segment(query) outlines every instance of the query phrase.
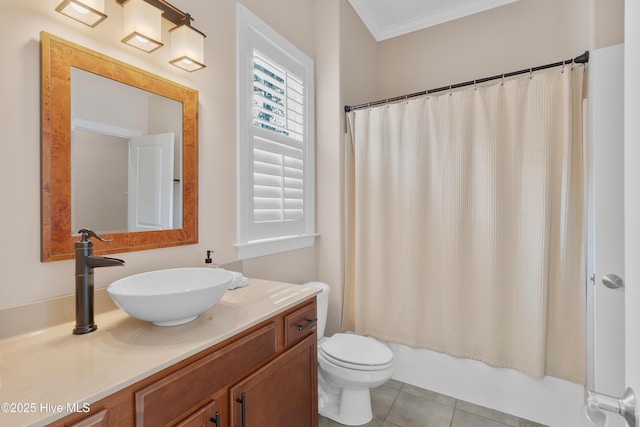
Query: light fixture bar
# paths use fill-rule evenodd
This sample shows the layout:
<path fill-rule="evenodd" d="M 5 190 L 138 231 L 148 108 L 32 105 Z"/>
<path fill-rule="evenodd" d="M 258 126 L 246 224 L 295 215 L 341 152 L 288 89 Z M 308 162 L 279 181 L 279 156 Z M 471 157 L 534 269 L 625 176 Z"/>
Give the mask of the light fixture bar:
<path fill-rule="evenodd" d="M 177 25 L 170 30 L 171 52 L 169 63 L 190 72 L 204 68 L 204 42 L 205 34 L 191 26 L 193 19 L 190 14 L 182 11 L 164 0 L 115 0 L 125 8 L 125 37 L 122 41 L 140 49 L 150 52 L 163 45 L 153 37 L 136 32 L 136 27 L 143 17 L 128 20 L 128 16 L 134 16 L 127 13 L 127 8 L 134 9 L 130 4 L 135 2 L 137 8 L 151 9 L 162 14 L 163 18 Z"/>
<path fill-rule="evenodd" d="M 193 19 L 190 14 L 182 11 L 165 0 L 114 0 L 123 7 L 124 30 L 122 42 L 131 46 L 149 53 L 163 46 L 162 40 L 162 17 L 176 25 L 170 30 L 171 52 L 169 63 L 189 72 L 204 68 L 204 39 L 207 35 L 191 26 Z M 62 0 L 55 10 L 60 13 L 89 26 L 94 27 L 108 17 L 104 12 L 104 0 Z"/>
<path fill-rule="evenodd" d="M 182 11 L 164 0 L 143 0 L 163 12 L 161 16 L 177 26 L 170 30 L 171 52 L 169 63 L 189 72 L 195 71 L 205 67 L 204 60 L 204 39 L 206 35 L 190 25 L 193 20 L 190 14 Z M 128 0 L 116 0 L 117 2 L 122 3 Z"/>
<path fill-rule="evenodd" d="M 174 6 L 168 2 L 164 0 L 142 0 L 147 3 L 163 11 L 162 17 L 167 20 L 171 22 L 177 26 L 184 24 L 188 24 L 191 28 L 196 29 L 190 25 L 193 20 L 190 14 L 182 11 Z M 117 3 L 121 5 L 127 2 L 129 0 L 116 0 Z M 197 31 L 204 35 L 201 31 L 195 30 Z"/>

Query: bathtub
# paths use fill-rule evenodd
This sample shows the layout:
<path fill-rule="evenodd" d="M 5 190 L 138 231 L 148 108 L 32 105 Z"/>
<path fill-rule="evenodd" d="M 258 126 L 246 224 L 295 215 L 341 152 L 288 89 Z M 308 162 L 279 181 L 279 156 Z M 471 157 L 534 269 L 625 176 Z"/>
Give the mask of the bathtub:
<path fill-rule="evenodd" d="M 393 379 L 526 419 L 552 427 L 585 427 L 590 426 L 584 415 L 585 390 L 583 385 L 552 377 L 537 379 L 512 369 L 494 368 L 477 361 L 452 357 L 445 354 L 427 350 L 417 349 L 394 343 L 388 343 L 394 354 L 395 373 Z"/>

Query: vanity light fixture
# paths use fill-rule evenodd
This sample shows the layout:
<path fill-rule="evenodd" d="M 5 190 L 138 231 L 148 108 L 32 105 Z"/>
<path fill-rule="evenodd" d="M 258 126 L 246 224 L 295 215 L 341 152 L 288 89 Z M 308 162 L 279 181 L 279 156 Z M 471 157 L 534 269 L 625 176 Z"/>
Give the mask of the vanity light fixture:
<path fill-rule="evenodd" d="M 188 15 L 185 23 L 170 30 L 171 50 L 171 56 L 170 63 L 189 72 L 195 71 L 205 67 L 204 62 L 204 41 L 205 35 L 189 25 L 190 16 Z"/>
<path fill-rule="evenodd" d="M 204 61 L 204 39 L 206 35 L 190 25 L 193 20 L 190 14 L 182 11 L 165 0 L 114 0 L 124 8 L 124 36 L 122 42 L 148 53 L 162 47 L 162 17 L 176 25 L 170 31 L 171 51 L 169 63 L 190 72 L 206 67 Z M 104 12 L 104 0 L 62 0 L 55 10 L 89 26 L 94 27 L 108 17 Z"/>
<path fill-rule="evenodd" d="M 161 18 L 162 10 L 142 0 L 128 0 L 123 4 L 124 10 L 124 37 L 121 41 L 124 43 L 149 53 L 163 46 L 161 39 L 161 31 L 162 23 Z"/>
<path fill-rule="evenodd" d="M 64 0 L 54 9 L 58 12 L 91 27 L 94 27 L 108 17 L 104 12 L 104 0 Z"/>
<path fill-rule="evenodd" d="M 171 22 L 176 25 L 170 32 L 171 52 L 170 63 L 187 71 L 191 72 L 205 67 L 204 62 L 204 39 L 206 35 L 193 27 L 190 23 L 194 20 L 189 13 L 185 13 L 168 2 L 164 0 L 117 0 L 115 1 L 125 7 L 125 26 L 127 21 L 126 10 L 130 3 L 144 3 L 161 12 L 163 18 Z M 147 36 L 143 34 L 137 34 L 151 41 L 160 39 L 159 34 L 156 38 Z M 161 25 L 160 20 L 156 19 L 157 25 Z M 130 40 L 125 42 L 133 45 Z M 150 52 L 156 49 L 144 50 Z M 159 45 L 156 48 L 163 45 L 158 41 Z M 139 44 L 134 47 L 141 48 Z M 137 38 L 138 42 L 141 40 Z"/>

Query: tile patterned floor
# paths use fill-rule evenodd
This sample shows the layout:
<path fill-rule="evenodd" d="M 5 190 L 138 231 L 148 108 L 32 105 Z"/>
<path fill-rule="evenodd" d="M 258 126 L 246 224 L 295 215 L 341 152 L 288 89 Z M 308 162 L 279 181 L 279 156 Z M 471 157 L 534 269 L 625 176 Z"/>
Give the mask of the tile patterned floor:
<path fill-rule="evenodd" d="M 542 425 L 507 414 L 479 406 L 394 380 L 390 380 L 383 385 L 371 391 L 374 419 L 365 427 L 512 427 L 544 427 Z M 319 427 L 337 427 L 342 425 L 320 415 L 319 422 Z"/>

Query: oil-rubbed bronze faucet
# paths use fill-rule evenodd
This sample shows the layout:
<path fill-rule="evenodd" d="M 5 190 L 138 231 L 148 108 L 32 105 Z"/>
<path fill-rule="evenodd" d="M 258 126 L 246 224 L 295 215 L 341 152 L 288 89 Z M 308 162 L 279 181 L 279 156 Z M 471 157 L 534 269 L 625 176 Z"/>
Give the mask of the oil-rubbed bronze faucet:
<path fill-rule="evenodd" d="M 89 333 L 94 331 L 98 328 L 94 321 L 94 268 L 98 267 L 121 266 L 125 264 L 123 260 L 115 258 L 93 256 L 93 243 L 88 239 L 94 237 L 104 242 L 112 241 L 104 239 L 91 230 L 85 229 L 80 229 L 81 239 L 75 243 L 75 278 L 76 296 L 75 300 L 76 304 L 76 323 L 73 332 L 76 335 Z"/>

